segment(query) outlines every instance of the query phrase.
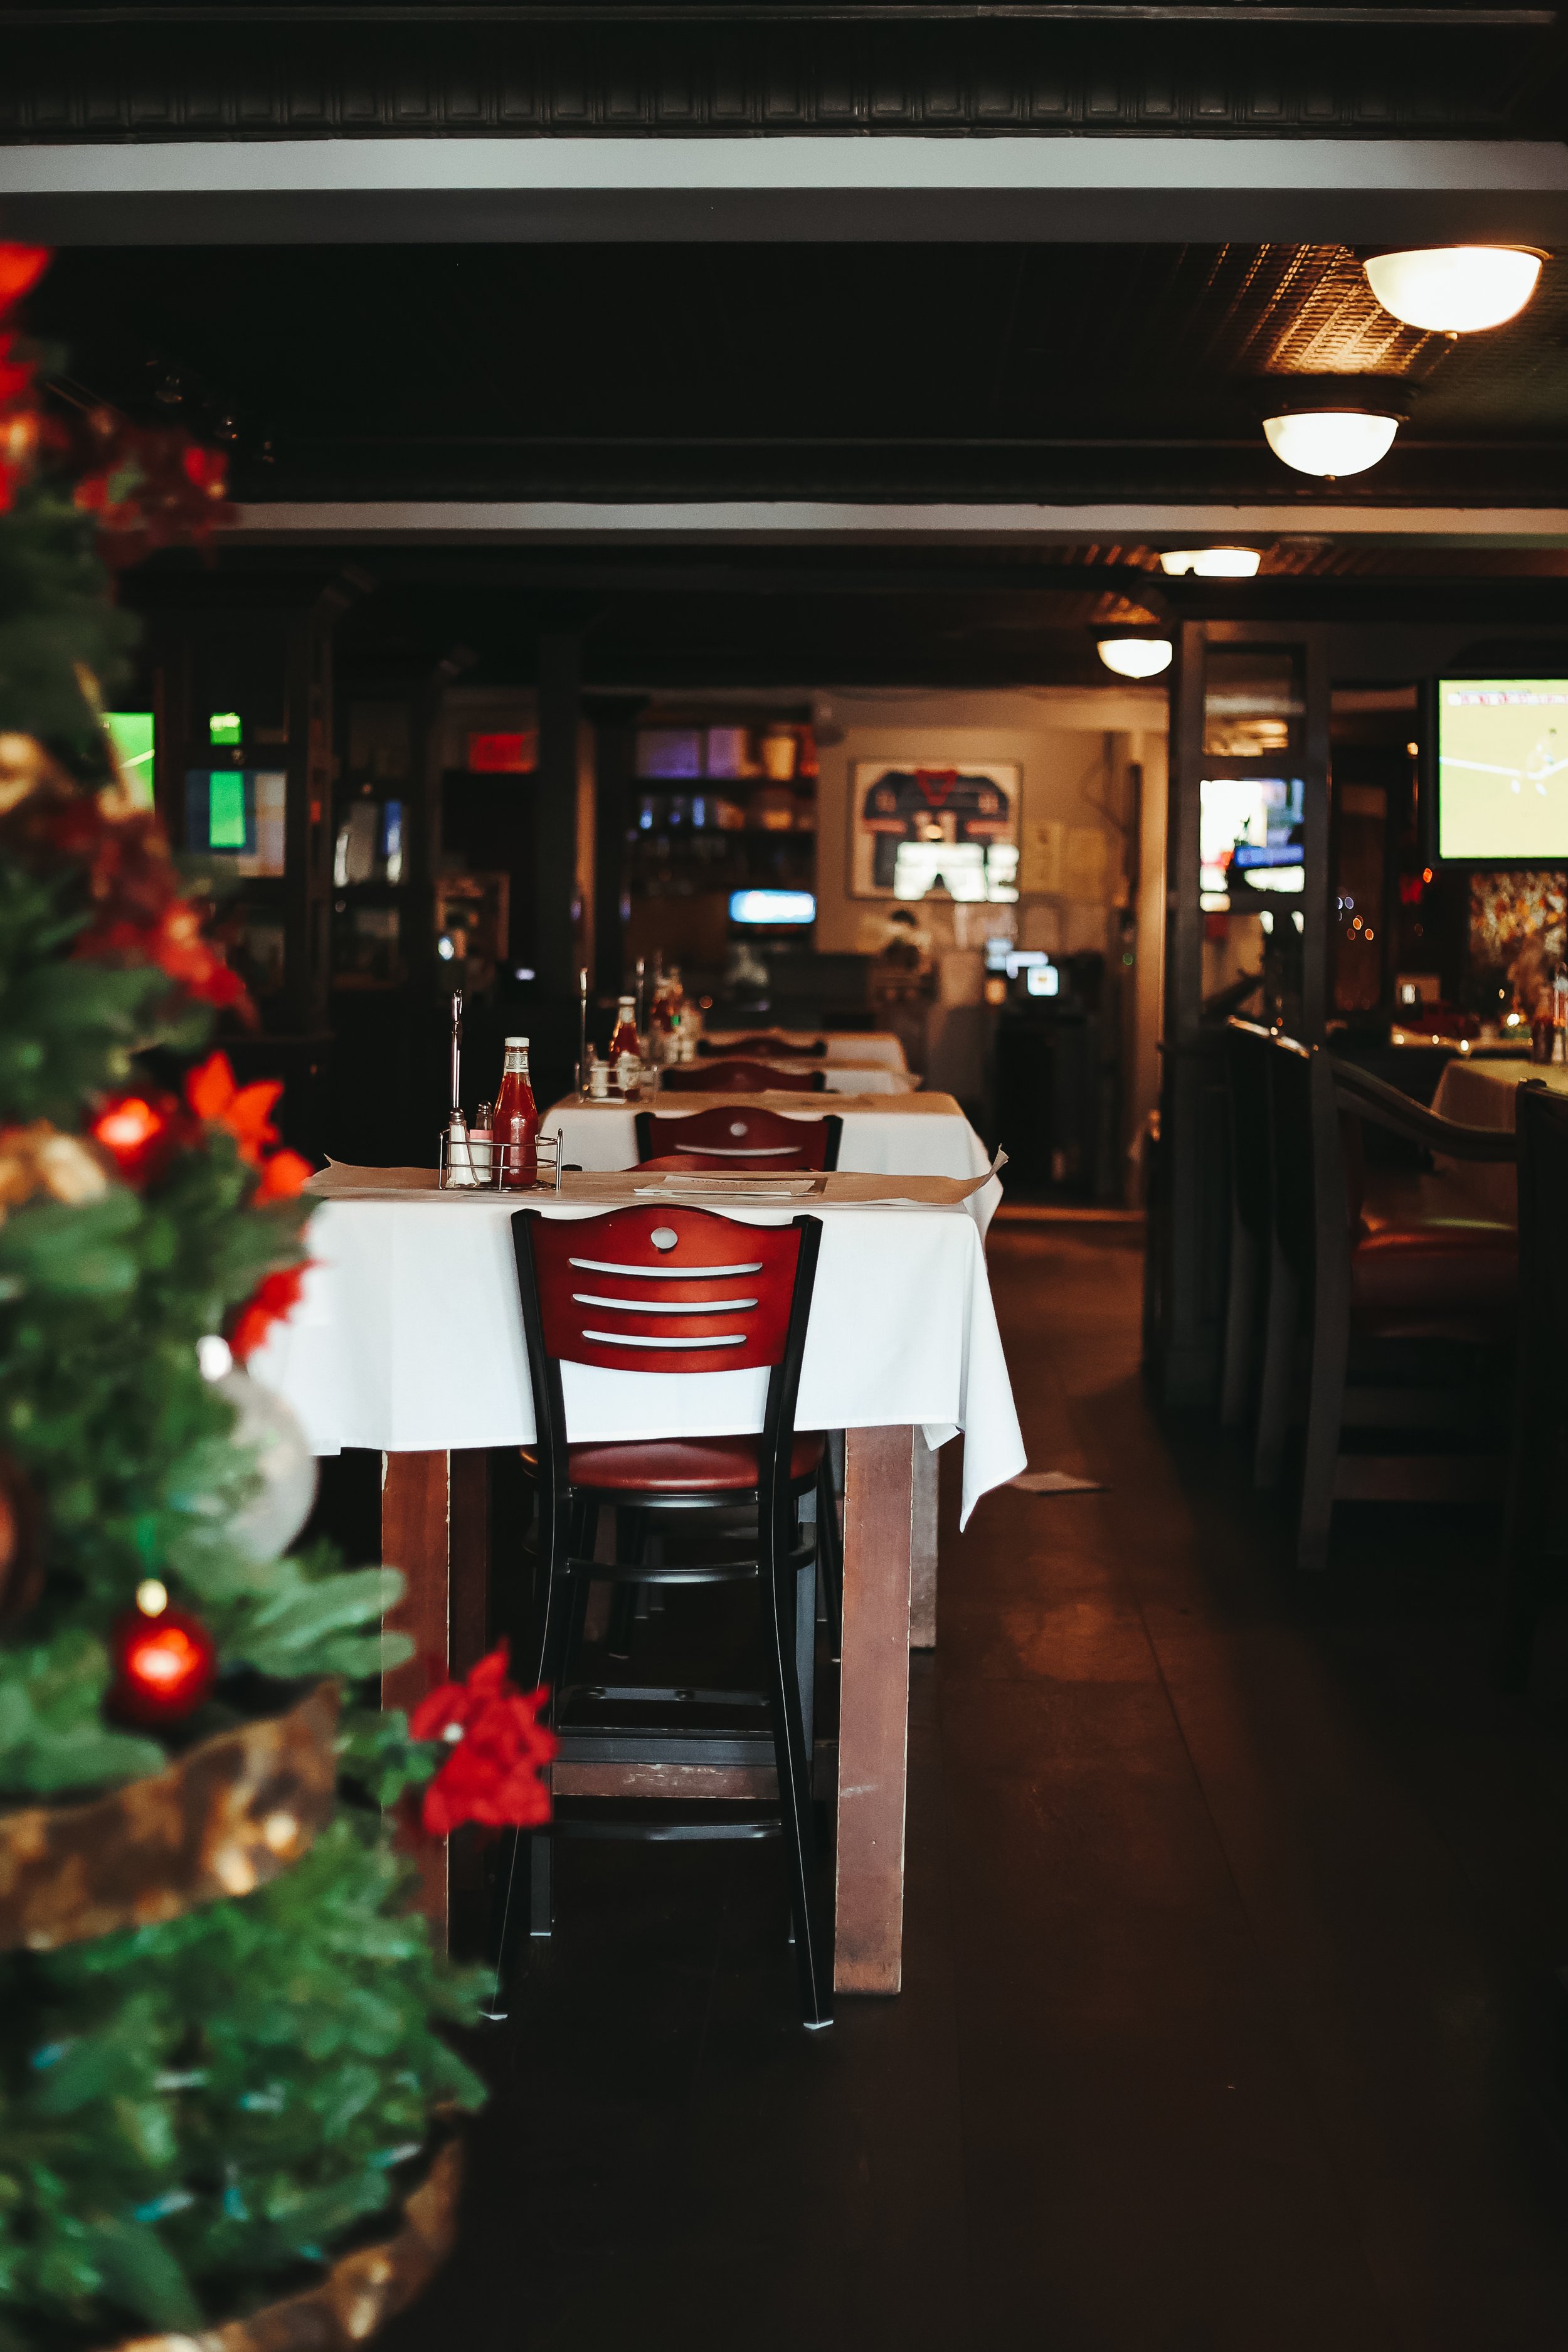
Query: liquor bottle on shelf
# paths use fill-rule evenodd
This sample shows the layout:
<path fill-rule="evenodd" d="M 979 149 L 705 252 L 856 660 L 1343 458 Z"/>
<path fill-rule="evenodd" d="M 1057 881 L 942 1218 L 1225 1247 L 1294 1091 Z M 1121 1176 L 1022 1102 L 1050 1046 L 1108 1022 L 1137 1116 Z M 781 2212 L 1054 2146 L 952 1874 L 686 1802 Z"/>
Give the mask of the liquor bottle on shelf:
<path fill-rule="evenodd" d="M 619 997 L 616 1027 L 609 1043 L 608 1055 L 613 1083 L 622 1095 L 636 1093 L 641 1078 L 641 1047 L 637 1027 L 635 994 L 629 992 Z"/>
<path fill-rule="evenodd" d="M 537 1177 L 537 1140 L 540 1120 L 530 1076 L 528 1038 L 508 1037 L 505 1042 L 502 1078 L 494 1106 L 492 1160 L 499 1151 L 500 1190 L 531 1189 Z"/>

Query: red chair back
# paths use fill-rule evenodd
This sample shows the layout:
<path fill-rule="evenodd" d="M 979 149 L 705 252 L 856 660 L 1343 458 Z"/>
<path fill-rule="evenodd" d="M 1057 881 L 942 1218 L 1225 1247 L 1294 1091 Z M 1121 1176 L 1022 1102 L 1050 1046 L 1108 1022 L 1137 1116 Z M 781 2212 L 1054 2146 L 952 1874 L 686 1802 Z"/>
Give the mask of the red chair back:
<path fill-rule="evenodd" d="M 552 1361 L 665 1373 L 775 1368 L 784 1361 L 805 1218 L 782 1227 L 759 1227 L 674 1203 L 623 1209 L 588 1219 L 547 1219 L 537 1211 L 522 1213 L 531 1247 L 543 1351 Z"/>
<path fill-rule="evenodd" d="M 809 1072 L 784 1070 L 758 1061 L 737 1059 L 668 1067 L 661 1074 L 661 1090 L 717 1092 L 824 1091 L 826 1084 L 825 1072 L 819 1068 Z"/>
<path fill-rule="evenodd" d="M 665 1164 L 679 1166 L 690 1154 L 689 1165 L 699 1165 L 699 1154 L 708 1166 L 747 1171 L 834 1170 L 837 1166 L 843 1122 L 835 1117 L 795 1118 L 756 1107 L 716 1108 L 674 1119 L 644 1112 L 637 1114 L 636 1129 L 638 1165 L 647 1165 L 658 1158 Z"/>
<path fill-rule="evenodd" d="M 826 1038 L 818 1036 L 805 1043 L 796 1043 L 778 1033 L 747 1034 L 743 1041 L 720 1046 L 705 1038 L 698 1040 L 697 1053 L 702 1056 L 727 1056 L 741 1052 L 755 1056 L 768 1057 L 773 1055 L 800 1058 L 823 1057 L 826 1052 Z"/>

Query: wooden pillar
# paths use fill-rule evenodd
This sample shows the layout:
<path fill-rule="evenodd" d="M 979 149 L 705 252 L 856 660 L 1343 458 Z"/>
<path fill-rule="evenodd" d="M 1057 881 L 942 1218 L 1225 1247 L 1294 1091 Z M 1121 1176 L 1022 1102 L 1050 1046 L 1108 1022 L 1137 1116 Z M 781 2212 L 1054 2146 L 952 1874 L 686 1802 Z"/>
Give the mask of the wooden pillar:
<path fill-rule="evenodd" d="M 483 1653 L 487 1638 L 489 1543 L 488 1460 L 483 1450 L 383 1454 L 382 1555 L 386 1564 L 402 1569 L 407 1582 L 403 1599 L 385 1619 L 386 1628 L 409 1634 L 416 1648 L 409 1662 L 384 1673 L 380 1690 L 383 1707 L 410 1711 L 442 1675 L 465 1675 Z M 420 1905 L 444 1939 L 450 1907 L 450 1843 L 422 1842 L 416 1854 L 421 1880 Z"/>
<path fill-rule="evenodd" d="M 915 1494 L 914 1455 L 920 1432 L 907 1426 L 849 1430 L 847 1439 L 835 1988 L 840 1993 L 897 1993 L 900 1987 L 910 1616 L 911 1532 Z"/>

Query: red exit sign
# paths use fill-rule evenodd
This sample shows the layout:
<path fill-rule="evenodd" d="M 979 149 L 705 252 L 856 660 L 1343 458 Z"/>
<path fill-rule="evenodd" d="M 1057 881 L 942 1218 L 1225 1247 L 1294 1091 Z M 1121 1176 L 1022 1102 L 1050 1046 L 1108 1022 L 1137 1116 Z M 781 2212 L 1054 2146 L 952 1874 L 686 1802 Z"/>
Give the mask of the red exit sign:
<path fill-rule="evenodd" d="M 468 738 L 468 768 L 473 773 L 524 773 L 532 772 L 537 765 L 537 730 L 516 732 L 470 733 Z"/>

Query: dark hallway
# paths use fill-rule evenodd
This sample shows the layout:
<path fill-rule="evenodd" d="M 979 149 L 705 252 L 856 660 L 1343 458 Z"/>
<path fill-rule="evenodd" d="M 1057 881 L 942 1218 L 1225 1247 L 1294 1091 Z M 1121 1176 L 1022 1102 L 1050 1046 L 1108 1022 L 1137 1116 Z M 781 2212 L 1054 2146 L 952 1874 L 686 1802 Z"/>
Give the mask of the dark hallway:
<path fill-rule="evenodd" d="M 905 1991 L 891 2003 L 844 2002 L 833 2035 L 810 2042 L 795 2027 L 774 1856 L 769 1849 L 569 1849 L 554 1947 L 534 1956 L 516 2040 L 491 2052 L 501 2092 L 481 2126 L 466 2248 L 397 2342 L 535 2346 L 1048 2343 L 1054 2352 L 1544 2351 L 1568 2343 L 1568 2173 L 1552 2094 L 1554 1970 L 1568 1953 L 1568 1786 L 1556 1695 L 1500 1701 L 1484 1675 L 1484 1528 L 1453 1523 L 1443 1569 L 1426 1527 L 1390 1557 L 1375 1522 L 1349 1529 L 1327 1587 L 1309 1593 L 1286 1572 L 1286 1541 L 1211 1442 L 1163 1431 L 1144 1403 L 1136 1369 L 1140 1259 L 1129 1227 L 1001 1223 L 991 1240 L 994 1281 L 1032 1461 L 1104 1475 L 1106 1495 L 990 1496 L 967 1538 L 944 1529 L 940 1651 L 916 1664 Z"/>

